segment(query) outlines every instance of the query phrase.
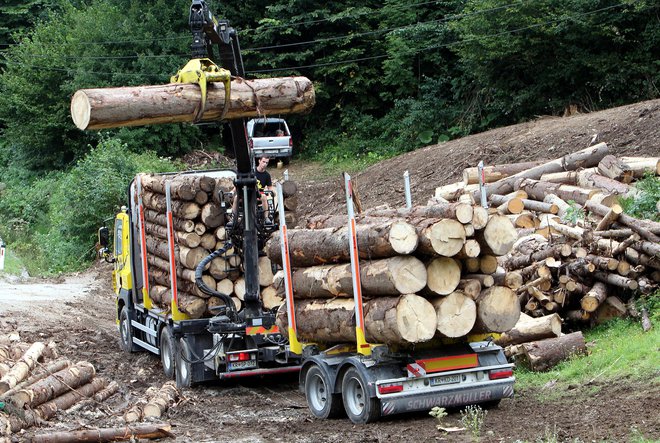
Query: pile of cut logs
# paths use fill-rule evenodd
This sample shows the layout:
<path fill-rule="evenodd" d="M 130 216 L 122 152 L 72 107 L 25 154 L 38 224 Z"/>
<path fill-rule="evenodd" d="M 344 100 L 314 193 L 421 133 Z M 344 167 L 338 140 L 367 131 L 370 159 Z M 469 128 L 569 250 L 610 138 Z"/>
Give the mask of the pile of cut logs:
<path fill-rule="evenodd" d="M 519 238 L 508 254 L 498 257 L 499 272 L 518 273 L 524 283 L 515 289 L 525 313 L 513 332 L 499 339 L 502 345 L 518 345 L 527 341 L 561 335 L 561 322 L 590 324 L 628 315 L 640 316 L 645 330 L 650 327 L 647 312 L 637 312 L 633 303 L 628 303 L 638 295 L 653 292 L 660 282 L 660 223 L 649 220 L 640 220 L 625 214 L 618 202 L 621 197 L 634 197 L 639 193 L 633 182 L 648 174 L 656 176 L 660 173 L 660 158 L 626 157 L 618 158 L 609 154 L 605 142 L 578 152 L 552 161 L 490 166 L 483 169 L 489 205 L 512 220 L 518 231 Z M 462 182 L 437 188 L 433 202 L 459 201 L 471 202 L 480 197 L 477 168 L 464 169 Z M 508 352 L 520 355 L 533 367 L 535 359 L 529 352 L 531 345 L 513 346 Z M 545 370 L 545 362 L 537 366 Z M 518 332 L 518 325 L 527 332 Z M 544 332 L 538 332 L 541 324 Z"/>
<path fill-rule="evenodd" d="M 360 285 L 363 297 L 366 337 L 368 341 L 402 346 L 431 341 L 435 337 L 462 337 L 471 332 L 502 332 L 511 329 L 519 318 L 520 308 L 516 294 L 503 280 L 496 281 L 487 273 L 495 271 L 498 256 L 508 253 L 517 237 L 514 226 L 506 216 L 496 214 L 490 215 L 484 209 L 461 203 L 418 207 L 408 211 L 399 211 L 379 208 L 357 217 L 357 243 L 360 256 Z M 308 228 L 288 230 L 288 241 L 292 270 L 292 285 L 295 297 L 297 330 L 300 340 L 328 343 L 351 342 L 355 341 L 355 320 L 347 222 L 347 216 L 317 216 L 309 221 Z M 266 253 L 274 263 L 281 264 L 280 235 L 276 232 L 266 246 Z M 283 329 L 286 324 L 286 310 L 281 306 L 278 313 L 278 325 Z"/>
<path fill-rule="evenodd" d="M 216 178 L 201 173 L 176 175 L 140 175 L 142 200 L 144 207 L 145 228 L 150 298 L 159 306 L 165 308 L 171 303 L 169 252 L 167 240 L 167 227 L 165 185 L 169 181 L 175 243 L 175 260 L 177 264 L 177 281 L 178 309 L 193 319 L 211 315 L 210 309 L 224 304 L 221 298 L 205 294 L 195 285 L 195 270 L 198 264 L 212 252 L 223 247 L 226 241 L 225 218 L 226 212 L 220 200 L 221 195 L 226 196 L 225 206 L 231 208 L 231 193 L 234 187 L 231 178 Z M 230 248 L 224 255 L 213 260 L 203 274 L 203 280 L 206 285 L 220 293 L 231 297 L 237 309 L 241 309 L 245 291 L 245 282 L 241 268 L 241 257 Z M 270 260 L 266 257 L 259 257 L 260 284 L 264 287 L 271 285 L 273 276 Z M 297 186 L 290 180 L 282 184 L 285 208 L 295 210 Z M 295 213 L 288 210 L 285 215 L 294 221 Z"/>
<path fill-rule="evenodd" d="M 0 441 L 10 441 L 8 437 L 36 425 L 41 425 L 62 413 L 70 414 L 102 404 L 119 391 L 119 383 L 96 376 L 96 368 L 87 361 L 72 362 L 65 358 L 58 358 L 55 344 L 51 342 L 47 345 L 41 342 L 28 343 L 21 341 L 18 332 L 0 336 L 0 405 Z M 20 441 L 46 442 L 93 441 L 85 439 L 93 435 L 95 441 L 115 441 L 128 439 L 132 437 L 147 438 L 159 438 L 171 436 L 169 424 L 134 424 L 143 419 L 159 419 L 169 406 L 177 400 L 179 393 L 173 382 L 168 382 L 160 388 L 148 388 L 145 399 L 138 400 L 124 415 L 125 426 L 79 431 L 47 432 L 27 439 L 26 435 Z"/>

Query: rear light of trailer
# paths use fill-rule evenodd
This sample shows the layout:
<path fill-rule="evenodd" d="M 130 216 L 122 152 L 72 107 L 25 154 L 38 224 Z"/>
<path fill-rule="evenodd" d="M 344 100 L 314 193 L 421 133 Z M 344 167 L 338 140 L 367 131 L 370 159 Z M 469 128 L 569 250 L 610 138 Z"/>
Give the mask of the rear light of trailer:
<path fill-rule="evenodd" d="M 490 371 L 489 374 L 489 379 L 492 380 L 507 378 L 512 377 L 513 375 L 513 370 L 511 369 L 505 369 L 503 370 L 498 370 Z"/>
<path fill-rule="evenodd" d="M 378 390 L 379 394 L 388 394 L 402 392 L 403 390 L 403 385 L 401 384 L 384 384 L 382 385 L 378 385 Z"/>
<path fill-rule="evenodd" d="M 228 360 L 231 362 L 243 361 L 250 360 L 251 358 L 251 354 L 247 352 L 238 352 L 240 353 L 228 354 Z"/>

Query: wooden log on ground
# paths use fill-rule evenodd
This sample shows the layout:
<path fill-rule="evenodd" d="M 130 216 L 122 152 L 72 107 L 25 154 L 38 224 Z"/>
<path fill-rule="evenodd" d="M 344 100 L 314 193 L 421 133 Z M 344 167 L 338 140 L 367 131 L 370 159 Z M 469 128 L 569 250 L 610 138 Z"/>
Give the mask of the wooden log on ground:
<path fill-rule="evenodd" d="M 548 338 L 561 336 L 561 327 L 562 321 L 560 316 L 556 313 L 539 317 L 531 317 L 525 314 L 521 314 L 520 319 L 512 329 L 504 333 L 498 338 L 494 342 L 501 346 L 508 346 L 540 340 Z"/>
<path fill-rule="evenodd" d="M 604 302 L 608 295 L 607 285 L 602 282 L 597 281 L 582 299 L 580 303 L 583 310 L 590 313 L 596 311 L 599 305 Z"/>
<path fill-rule="evenodd" d="M 132 441 L 137 441 L 141 439 L 157 439 L 169 437 L 173 437 L 170 424 L 141 424 L 129 426 L 110 428 L 91 429 L 76 431 L 62 431 L 45 433 L 36 435 L 31 439 L 31 443 L 57 443 L 80 442 L 107 442 L 131 440 Z"/>
<path fill-rule="evenodd" d="M 606 177 L 625 183 L 630 183 L 634 177 L 632 169 L 622 161 L 613 155 L 606 155 L 599 163 L 597 167 L 600 174 Z"/>
<path fill-rule="evenodd" d="M 0 399 L 10 398 L 14 394 L 20 390 L 30 386 L 46 377 L 63 369 L 65 369 L 71 366 L 70 360 L 66 359 L 61 359 L 56 361 L 48 363 L 47 365 L 43 366 L 37 370 L 33 371 L 33 375 L 20 383 L 0 396 Z"/>
<path fill-rule="evenodd" d="M 45 348 L 45 344 L 41 342 L 34 342 L 24 354 L 7 373 L 7 374 L 0 379 L 0 394 L 5 393 L 27 377 L 29 373 L 35 366 L 38 360 L 41 356 Z"/>
<path fill-rule="evenodd" d="M 39 406 L 34 410 L 34 414 L 38 419 L 29 421 L 34 423 L 40 420 L 48 420 L 55 416 L 58 411 L 63 411 L 71 407 L 78 402 L 83 399 L 91 397 L 102 389 L 107 386 L 108 381 L 101 377 L 96 377 L 90 382 L 64 394 L 54 399 Z"/>
<path fill-rule="evenodd" d="M 65 411 L 68 413 L 73 413 L 89 406 L 103 402 L 119 391 L 119 384 L 113 380 L 104 388 L 99 391 L 90 398 L 86 400 L 80 402 L 74 405 Z"/>
<path fill-rule="evenodd" d="M 78 90 L 73 96 L 71 102 L 71 116 L 77 127 L 82 130 L 183 122 L 193 122 L 195 114 L 200 106 L 201 96 L 199 85 L 174 83 L 163 85 L 89 89 Z M 232 80 L 230 100 L 224 119 L 228 119 L 307 112 L 314 105 L 315 96 L 312 82 L 304 77 L 282 77 L 278 78 L 248 80 L 242 79 Z M 220 81 L 207 84 L 207 103 L 200 121 L 215 121 L 221 118 L 225 105 L 225 93 L 224 86 Z"/>
<path fill-rule="evenodd" d="M 96 373 L 94 366 L 88 362 L 79 362 L 75 366 L 61 370 L 53 374 L 25 389 L 20 390 L 10 397 L 12 404 L 19 408 L 23 409 L 27 407 L 33 408 L 54 398 L 68 391 L 84 384 L 89 383 Z"/>
<path fill-rule="evenodd" d="M 522 178 L 538 179 L 544 174 L 588 167 L 596 166 L 604 156 L 608 154 L 608 149 L 606 143 L 601 143 L 587 148 L 521 172 L 485 186 L 487 195 L 496 194 L 507 194 L 514 190 L 514 183 Z M 480 190 L 476 189 L 472 194 L 476 200 L 480 197 Z"/>
<path fill-rule="evenodd" d="M 292 229 L 288 231 L 288 241 L 292 267 L 300 267 L 350 261 L 348 228 L 328 228 L 315 230 L 301 229 Z M 417 247 L 418 239 L 415 228 L 406 222 L 395 221 L 390 223 L 375 226 L 371 225 L 363 226 L 357 224 L 357 241 L 360 258 L 384 258 L 399 255 L 411 254 Z M 279 232 L 275 232 L 267 244 L 265 249 L 269 258 L 275 263 L 281 265 L 280 237 Z"/>
<path fill-rule="evenodd" d="M 431 300 L 431 302 L 436 311 L 437 317 L 437 331 L 439 335 L 443 337 L 454 338 L 462 337 L 466 335 L 473 329 L 476 318 L 476 304 L 472 298 L 460 292 L 456 291 L 444 297 L 437 297 Z"/>
<path fill-rule="evenodd" d="M 394 344 L 404 345 L 425 342 L 431 340 L 435 334 L 437 323 L 436 312 L 430 302 L 414 294 L 409 294 L 398 297 L 380 297 L 364 303 L 366 340 L 371 343 Z M 341 298 L 329 300 L 301 300 L 295 305 L 298 336 L 300 340 L 328 343 L 355 343 L 355 329 L 354 300 Z M 279 307 L 277 319 L 277 323 L 281 330 L 286 330 L 286 309 Z"/>
<path fill-rule="evenodd" d="M 519 189 L 526 191 L 532 199 L 543 201 L 546 195 L 552 194 L 557 196 L 566 201 L 572 200 L 583 206 L 588 200 L 599 192 L 598 190 L 575 186 L 552 183 L 529 179 L 524 179 L 518 182 Z"/>
<path fill-rule="evenodd" d="M 483 169 L 485 176 L 485 183 L 492 183 L 520 172 L 525 171 L 531 168 L 544 164 L 546 161 L 542 160 L 540 161 L 534 161 L 496 165 L 486 165 Z M 469 167 L 464 169 L 462 174 L 464 184 L 479 184 L 479 176 L 478 167 Z"/>
<path fill-rule="evenodd" d="M 477 317 L 473 331 L 477 333 L 494 332 L 506 332 L 515 326 L 520 316 L 520 305 L 516 293 L 512 290 L 508 288 L 500 286 L 493 286 L 482 291 L 476 301 L 477 307 Z"/>
<path fill-rule="evenodd" d="M 549 369 L 564 360 L 576 355 L 583 355 L 587 354 L 586 345 L 581 331 L 580 331 L 558 337 L 541 340 L 523 344 L 524 356 L 524 364 L 528 366 L 532 371 L 544 371 Z"/>
<path fill-rule="evenodd" d="M 660 223 L 650 222 L 646 224 L 635 218 L 624 214 L 620 214 L 617 220 L 617 223 L 627 226 L 647 240 L 657 244 L 660 243 L 660 237 L 654 234 L 652 230 L 655 227 L 660 228 Z M 584 208 L 602 217 L 605 217 L 609 211 L 609 207 L 592 202 L 587 202 Z"/>
<path fill-rule="evenodd" d="M 656 157 L 621 157 L 620 160 L 628 166 L 631 170 L 635 178 L 642 178 L 645 174 L 649 173 L 657 175 L 660 175 L 660 158 Z"/>
<path fill-rule="evenodd" d="M 160 418 L 165 411 L 179 398 L 179 392 L 174 381 L 168 381 L 159 389 L 155 396 L 151 397 L 143 409 L 143 418 Z"/>
<path fill-rule="evenodd" d="M 610 296 L 599 306 L 595 313 L 595 320 L 596 324 L 601 324 L 615 318 L 622 318 L 627 314 L 627 310 L 626 306 L 618 297 L 614 296 Z"/>

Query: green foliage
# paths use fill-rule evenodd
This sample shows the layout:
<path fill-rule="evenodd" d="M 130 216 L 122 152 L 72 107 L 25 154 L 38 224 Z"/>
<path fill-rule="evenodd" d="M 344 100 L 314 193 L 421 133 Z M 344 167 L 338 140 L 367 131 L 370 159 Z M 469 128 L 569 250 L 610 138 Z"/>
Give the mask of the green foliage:
<path fill-rule="evenodd" d="M 657 371 L 660 366 L 660 357 L 657 351 L 657 344 L 660 340 L 660 331 L 657 327 L 645 333 L 638 321 L 627 319 L 617 319 L 584 332 L 585 342 L 594 343 L 589 356 L 577 357 L 561 363 L 547 372 L 539 373 L 520 368 L 516 368 L 516 382 L 518 390 L 534 386 L 540 388 L 551 381 L 556 382 L 552 390 L 543 390 L 548 398 L 565 395 L 574 396 L 575 392 L 566 388 L 570 385 L 581 386 L 597 380 L 601 383 L 625 379 L 634 380 L 649 380 L 657 378 Z M 657 298 L 660 294 L 656 293 L 653 307 L 658 305 Z M 657 316 L 657 308 L 652 315 Z"/>
<path fill-rule="evenodd" d="M 434 407 L 433 407 L 429 413 L 432 417 L 436 418 L 438 423 L 437 427 L 442 427 L 443 425 L 444 418 L 448 416 L 446 409 L 441 407 L 436 406 Z"/>
<path fill-rule="evenodd" d="M 482 409 L 479 405 L 471 405 L 460 411 L 461 417 L 461 423 L 471 434 L 473 438 L 477 441 L 481 438 L 481 432 L 485 419 L 487 415 L 487 411 Z"/>
<path fill-rule="evenodd" d="M 621 203 L 625 213 L 640 219 L 647 219 L 655 221 L 660 221 L 660 213 L 657 207 L 658 201 L 660 201 L 660 178 L 656 177 L 654 173 L 648 173 L 640 180 L 635 184 L 635 188 L 640 191 L 638 194 L 628 197 L 621 198 Z"/>
<path fill-rule="evenodd" d="M 573 200 L 567 200 L 568 207 L 562 219 L 563 221 L 568 222 L 572 224 L 576 224 L 580 221 L 585 219 L 586 215 L 585 210 L 577 205 L 577 203 Z"/>

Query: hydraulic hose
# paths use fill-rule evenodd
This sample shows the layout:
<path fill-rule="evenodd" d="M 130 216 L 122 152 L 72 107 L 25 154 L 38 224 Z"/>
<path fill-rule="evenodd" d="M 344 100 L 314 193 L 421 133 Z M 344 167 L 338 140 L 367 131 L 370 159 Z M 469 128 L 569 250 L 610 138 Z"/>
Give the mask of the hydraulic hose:
<path fill-rule="evenodd" d="M 223 247 L 215 251 L 203 259 L 196 268 L 195 273 L 195 282 L 201 291 L 210 296 L 215 296 L 220 298 L 224 301 L 226 306 L 232 313 L 231 317 L 232 319 L 236 317 L 236 310 L 232 299 L 228 295 L 217 292 L 216 290 L 209 287 L 203 282 L 202 276 L 204 269 L 212 260 L 224 254 L 229 249 L 232 247 L 231 241 L 227 241 Z"/>

